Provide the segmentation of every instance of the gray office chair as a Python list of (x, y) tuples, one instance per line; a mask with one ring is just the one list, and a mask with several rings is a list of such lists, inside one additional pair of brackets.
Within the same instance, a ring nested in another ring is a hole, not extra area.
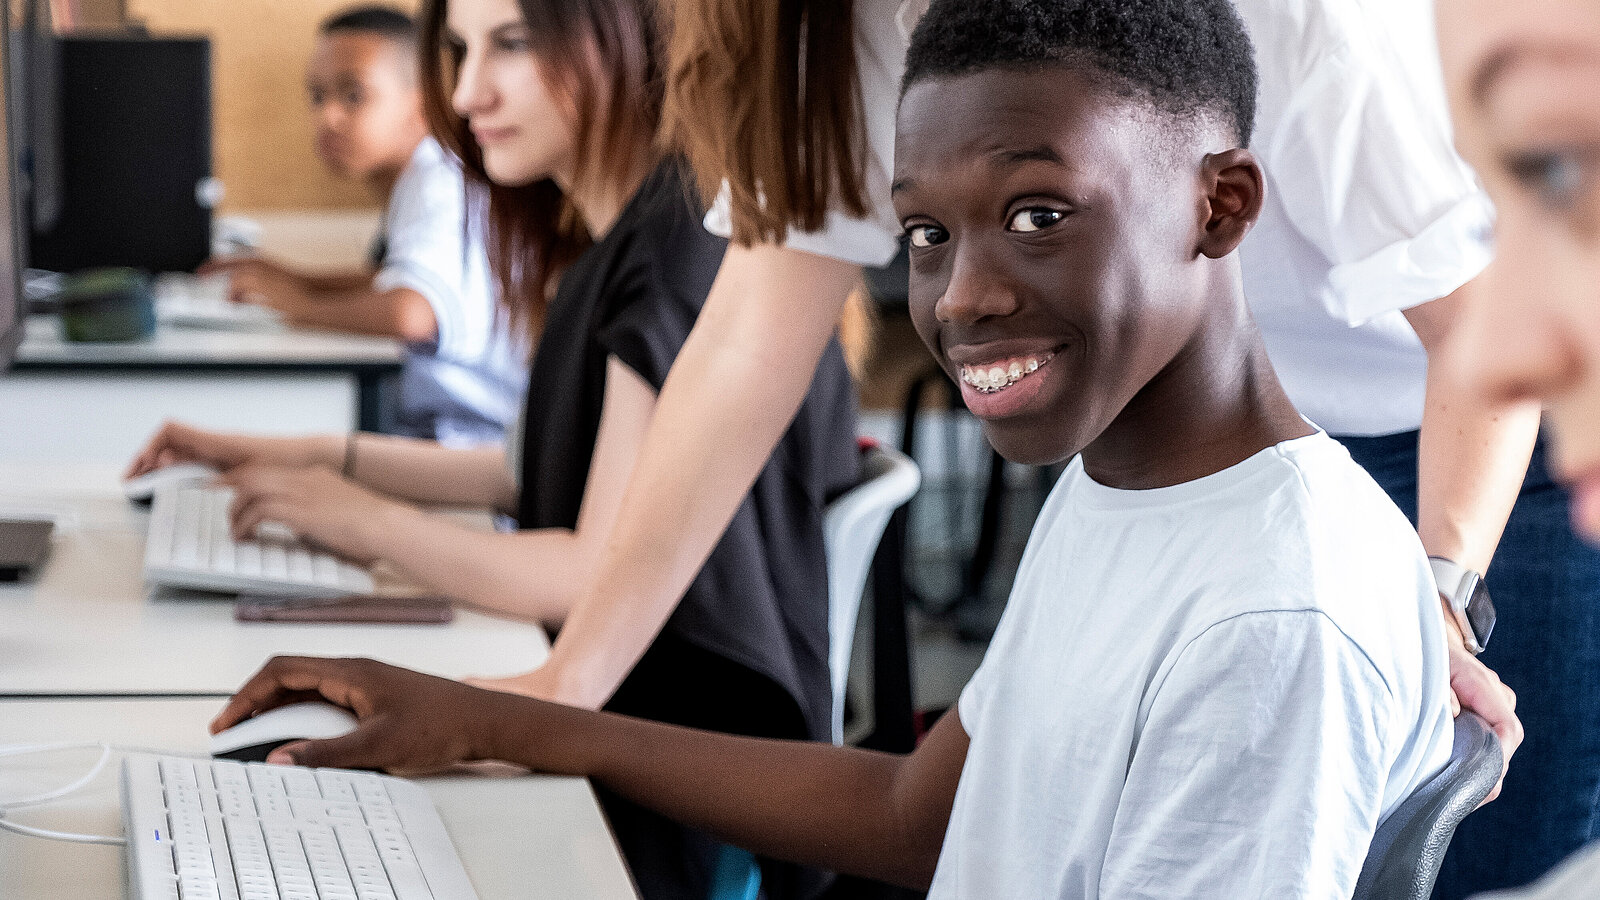
[(1483, 719), (1472, 712), (1464, 712), (1455, 719), (1452, 755), (1446, 767), (1404, 801), (1377, 829), (1355, 889), (1352, 900), (1427, 900), (1431, 894), (1443, 857), (1459, 821), (1478, 806), (1497, 782), (1503, 768), (1500, 742)]

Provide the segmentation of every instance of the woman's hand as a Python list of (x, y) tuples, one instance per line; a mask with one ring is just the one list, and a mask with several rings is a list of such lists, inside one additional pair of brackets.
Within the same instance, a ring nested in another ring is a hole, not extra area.
[(246, 465), (229, 470), (219, 480), (234, 489), (231, 517), (235, 539), (252, 539), (261, 522), (276, 522), (288, 527), (302, 540), (317, 544), (343, 557), (365, 564), (384, 556), (384, 535), (389, 533), (397, 516), (418, 512), (414, 507), (383, 497), (344, 478), (329, 469), (320, 467), (293, 468), (264, 465)]
[(1485, 804), (1498, 797), (1513, 756), (1524, 738), (1524, 728), (1515, 713), (1516, 697), (1511, 688), (1503, 683), (1495, 672), (1487, 667), (1466, 649), (1462, 633), (1453, 615), (1446, 613), (1445, 619), (1450, 668), (1450, 681), (1452, 713), (1458, 716), (1463, 709), (1476, 713), (1488, 723), (1501, 742), (1503, 757), (1502, 776), (1484, 800)]
[(318, 465), (337, 467), (342, 464), (345, 436), (339, 435), (292, 438), (275, 438), (208, 431), (171, 421), (165, 423), (133, 459), (123, 477), (132, 478), (176, 463), (201, 463), (225, 472), (243, 465), (268, 465), (298, 467)]
[(357, 730), (334, 739), (290, 743), (273, 751), (267, 761), (271, 763), (375, 769), (401, 774), (434, 772), (461, 762), (487, 758), (493, 743), (486, 738), (500, 718), (494, 710), (508, 698), (448, 680), (364, 659), (276, 657), (245, 683), (209, 726), (215, 734), (257, 713), (283, 705), (311, 699), (322, 699), (350, 710), (358, 720)]

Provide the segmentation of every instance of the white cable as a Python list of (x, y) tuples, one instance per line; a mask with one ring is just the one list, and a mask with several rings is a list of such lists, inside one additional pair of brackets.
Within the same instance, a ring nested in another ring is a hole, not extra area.
[(104, 769), (110, 758), (112, 747), (104, 742), (81, 742), (50, 744), (24, 745), (0, 748), (0, 757), (7, 757), (79, 749), (100, 749), (100, 754), (96, 762), (86, 774), (68, 785), (39, 794), (0, 803), (0, 829), (28, 836), (77, 843), (125, 845), (125, 839), (120, 837), (62, 832), (28, 826), (9, 821), (5, 817), (15, 808), (43, 804), (69, 796), (91, 783)]
[(116, 845), (125, 845), (126, 841), (124, 837), (61, 832), (21, 825), (4, 819), (4, 811), (0, 811), (0, 829), (8, 830), (22, 835), (47, 839), (77, 843)]
[(112, 748), (106, 743), (83, 743), (79, 744), (44, 745), (30, 747), (0, 749), (0, 756), (13, 756), (61, 750), (99, 748), (100, 755), (87, 774), (67, 785), (41, 794), (12, 800), (0, 800), (0, 816), (13, 809), (47, 803), (70, 795), (87, 786), (103, 771), (110, 758)]

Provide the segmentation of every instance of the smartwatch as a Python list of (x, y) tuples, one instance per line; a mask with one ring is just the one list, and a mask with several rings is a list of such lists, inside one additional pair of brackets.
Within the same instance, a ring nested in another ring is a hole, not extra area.
[(1475, 654), (1482, 653), (1495, 625), (1496, 613), (1481, 574), (1443, 557), (1429, 557), (1429, 562), (1440, 594), (1448, 604), (1462, 633), (1467, 649)]

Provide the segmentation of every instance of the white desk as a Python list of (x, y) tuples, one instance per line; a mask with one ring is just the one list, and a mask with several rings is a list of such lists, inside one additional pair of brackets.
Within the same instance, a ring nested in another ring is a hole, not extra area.
[[(583, 779), (540, 776), (497, 778), (454, 776), (421, 780), (436, 804), (482, 900), (536, 897), (588, 900), (637, 897), (588, 784)], [(0, 744), (93, 740), (181, 752), (205, 752), (205, 724), (221, 706), (219, 700), (0, 700)], [(59, 843), (0, 832), (0, 900), (123, 898), (127, 889), (122, 847)], [(14, 817), (23, 823), (58, 830), (114, 835), (121, 833), (117, 767), (113, 764), (86, 791), (58, 804), (18, 811)], [(20, 796), (64, 785), (86, 772), (98, 754), (79, 751), (24, 758), (0, 758), (0, 798)]]
[(163, 420), (173, 417), (214, 429), (274, 433), (340, 432), (356, 427), (374, 429), (381, 421), (384, 392), (400, 370), (399, 344), (388, 339), (282, 329), (243, 331), (161, 327), (151, 340), (125, 343), (84, 344), (61, 341), (54, 318), (34, 316), (28, 319), (13, 371), (0, 378), (0, 406), (10, 427), (0, 430), (0, 461), (122, 463), (129, 459)]
[(549, 647), (543, 629), (460, 610), (450, 625), (239, 624), (233, 618), (231, 601), (150, 598), (141, 580), (146, 512), (128, 503), (119, 493), (115, 470), (105, 467), (0, 464), (0, 515), (47, 514), (59, 521), (50, 561), (31, 583), (0, 585), (0, 696), (229, 694), (273, 654), (362, 655), (449, 677), (521, 671), (540, 664)]

